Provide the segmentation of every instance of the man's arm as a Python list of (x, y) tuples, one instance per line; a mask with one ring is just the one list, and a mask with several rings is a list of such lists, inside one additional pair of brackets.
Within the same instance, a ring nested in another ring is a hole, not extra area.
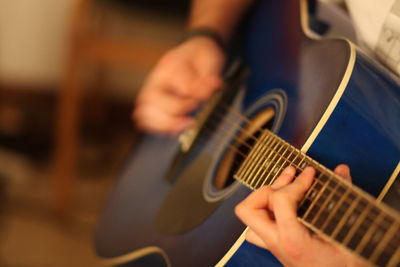
[[(220, 44), (208, 35), (195, 34), (164, 54), (148, 76), (136, 100), (136, 104), (132, 116), (137, 126), (143, 130), (163, 134), (176, 134), (184, 130), (193, 123), (193, 118), (187, 115), (205, 101), (222, 85), (221, 72), (225, 63), (225, 54)], [(205, 28), (216, 34), (223, 43), (227, 43), (241, 17), (251, 4), (253, 0), (194, 0), (188, 25), (188, 31)]]
[(193, 0), (190, 15), (188, 26), (189, 31), (196, 28), (206, 27), (215, 30), (220, 36), (225, 43), (228, 42), (232, 34), (238, 23), (249, 8), (253, 4), (254, 0)]

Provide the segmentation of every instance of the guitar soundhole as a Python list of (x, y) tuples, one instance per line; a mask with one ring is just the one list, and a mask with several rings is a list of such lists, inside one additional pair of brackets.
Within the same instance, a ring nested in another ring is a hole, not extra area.
[(251, 148), (254, 144), (256, 139), (260, 136), (262, 129), (271, 129), (274, 120), (275, 112), (273, 108), (268, 108), (256, 114), (249, 122), (244, 122), (245, 126), (241, 129), (238, 130), (238, 134), (233, 139), (223, 155), (217, 170), (214, 181), (214, 187), (219, 190), (227, 188), (235, 181), (233, 176), (241, 165), (245, 157), (249, 153)]

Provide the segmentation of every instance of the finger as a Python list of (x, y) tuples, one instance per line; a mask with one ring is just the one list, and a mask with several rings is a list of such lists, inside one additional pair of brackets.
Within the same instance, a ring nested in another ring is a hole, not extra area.
[(351, 174), (350, 173), (350, 169), (348, 165), (344, 164), (340, 164), (335, 168), (334, 173), (341, 177), (350, 182), (352, 182)]
[(297, 219), (297, 209), (298, 203), (302, 198), (311, 185), (315, 174), (315, 170), (311, 167), (307, 167), (298, 177), (294, 182), (288, 185), (274, 194), (272, 201), (272, 207), (274, 212), (278, 227), (279, 232), (292, 231), (304, 234), (305, 229), (300, 223)]
[(261, 238), (264, 240), (271, 240), (272, 244), (277, 242), (277, 235), (276, 226), (274, 220), (271, 218), (267, 209), (270, 195), (273, 192), (271, 188), (266, 186), (252, 193), (244, 200), (236, 206), (235, 211), (236, 215), (247, 225)]
[(174, 135), (184, 130), (189, 127), (194, 123), (194, 119), (190, 117), (178, 116), (172, 116), (168, 114), (163, 112), (158, 109), (151, 106), (143, 106), (136, 108), (132, 116), (136, 123), (137, 127), (143, 130), (159, 133), (172, 134)]
[(183, 89), (189, 87), (193, 80), (198, 76), (198, 72), (194, 69), (192, 64), (185, 57), (183, 58), (177, 54), (176, 48), (164, 54), (157, 63), (155, 67), (148, 76), (143, 87), (144, 89), (149, 90), (160, 86), (174, 90), (178, 92), (178, 91)]
[(314, 179), (315, 173), (315, 169), (311, 167), (306, 167), (295, 180), (295, 181), (286, 187), (286, 190), (292, 193), (291, 198), (298, 202), (302, 199), (302, 197), (305, 193), (310, 187)]
[(190, 65), (190, 64), (177, 65), (167, 54), (160, 61), (146, 79), (144, 83), (142, 88), (142, 92), (151, 92), (155, 91), (157, 92), (164, 91), (170, 94), (178, 95), (182, 97), (190, 97), (190, 92), (188, 88), (193, 84), (193, 82), (198, 76)]
[(187, 98), (178, 96), (168, 91), (164, 90), (160, 88), (159, 90), (155, 90), (144, 92), (137, 100), (136, 104), (138, 108), (145, 106), (153, 106), (153, 108), (158, 109), (164, 113), (166, 113), (172, 116), (182, 116), (187, 114), (196, 109), (200, 102), (192, 98)]
[(275, 181), (274, 181), (272, 185), (271, 184), (272, 189), (276, 190), (282, 187), (287, 185), (291, 182), (293, 181), (294, 177), (296, 171), (294, 167), (290, 166), (288, 166), (288, 168), (287, 166)]

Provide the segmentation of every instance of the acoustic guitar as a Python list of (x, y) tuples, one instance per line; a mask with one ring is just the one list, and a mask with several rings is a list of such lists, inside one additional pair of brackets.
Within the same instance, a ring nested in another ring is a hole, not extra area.
[[(234, 216), (234, 207), (254, 189), (272, 183), (286, 166), (293, 165), (299, 172), (307, 166), (313, 166), (317, 171), (317, 177), (299, 205), (298, 218), (313, 231), (346, 248), (372, 264), (380, 266), (400, 266), (400, 220), (398, 198), (391, 207), (380, 200), (389, 198), (387, 192), (396, 185), (400, 170), (400, 81), (384, 68), (367, 57), (350, 42), (344, 39), (316, 39), (308, 28), (307, 2), (289, 0), (271, 1), (257, 1), (249, 20), (242, 64), (228, 70), (226, 76), (227, 83), (201, 111), (196, 126), (182, 134), (179, 139), (143, 135), (140, 143), (132, 149), (110, 194), (99, 220), (95, 238), (96, 252), (107, 264), (126, 266), (275, 266), (281, 265), (269, 252), (244, 241), (245, 226)], [(328, 170), (341, 163), (351, 166), (354, 187)]]

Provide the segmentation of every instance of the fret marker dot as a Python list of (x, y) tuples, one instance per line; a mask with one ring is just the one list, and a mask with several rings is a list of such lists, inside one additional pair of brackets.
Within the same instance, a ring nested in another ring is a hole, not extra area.
[(333, 209), (332, 208), (334, 207), (335, 202), (330, 202), (327, 207), (328, 212), (329, 211)]
[(302, 170), (303, 169), (307, 166), (306, 162), (303, 162), (301, 165)]
[(316, 191), (312, 191), (311, 196), (312, 200), (316, 195)]
[(378, 243), (381, 239), (383, 234), (381, 230), (377, 230), (373, 236), (371, 240), (372, 240), (373, 243)]
[(354, 223), (356, 218), (356, 214), (355, 216), (354, 214), (350, 216), (348, 221), (347, 224), (350, 225)]

